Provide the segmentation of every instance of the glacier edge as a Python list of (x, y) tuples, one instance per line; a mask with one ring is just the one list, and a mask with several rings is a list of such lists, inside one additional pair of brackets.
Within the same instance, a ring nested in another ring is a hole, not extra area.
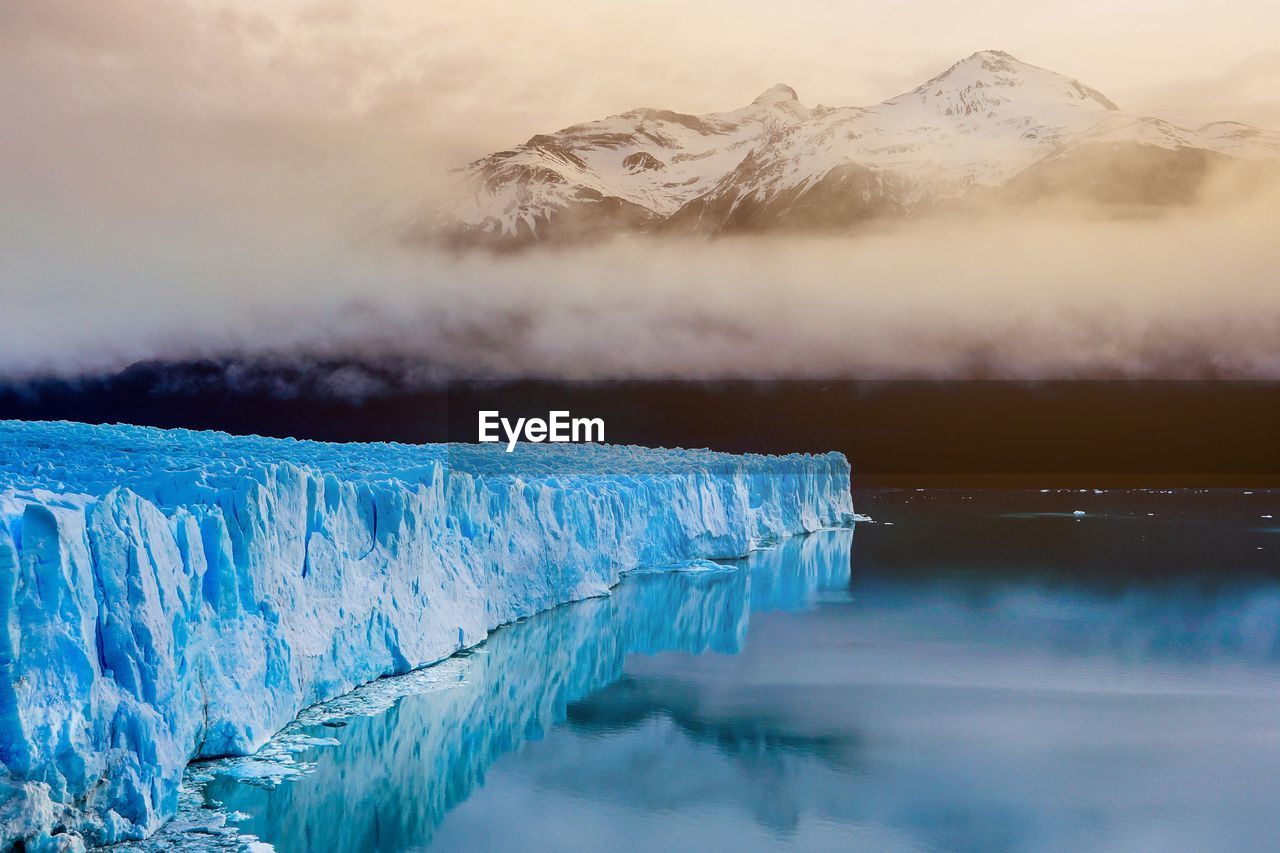
[(768, 457), (626, 447), (522, 445), (512, 454), (477, 445), (338, 444), (123, 426), (0, 421), (0, 749), (0, 848), (67, 849), (146, 837), (175, 812), (182, 770), (191, 758), (250, 754), (304, 709), (381, 676), (408, 672), (482, 640), (495, 627), (566, 601), (608, 593), (624, 571), (700, 559), (741, 556), (765, 541), (853, 521), (848, 464), (841, 454)]

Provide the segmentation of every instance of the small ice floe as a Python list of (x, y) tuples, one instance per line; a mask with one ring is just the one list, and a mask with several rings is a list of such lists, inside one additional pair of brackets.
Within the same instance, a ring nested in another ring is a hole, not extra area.
[(687, 573), (730, 572), (738, 571), (735, 566), (718, 563), (704, 559), (693, 559), (679, 563), (650, 567), (642, 567), (634, 570), (629, 574), (651, 574), (675, 572)]
[(219, 769), (219, 775), (247, 782), (257, 783), (261, 787), (275, 787), (285, 780), (301, 776), (310, 769), (310, 765), (303, 763), (288, 763), (278, 760), (254, 760), (250, 759), (224, 763)]
[(1274, 516), (1270, 514), (1265, 514), (1260, 516), (1262, 517), (1260, 518), (1267, 519), (1272, 519)]
[(672, 566), (669, 570), (680, 572), (731, 572), (736, 571), (736, 567), (702, 559), (696, 559), (685, 563)]
[(895, 524), (892, 522), (882, 522), (881, 524), (884, 526), (892, 526)]
[(1086, 512), (1083, 510), (1074, 510), (1072, 515), (1076, 517), (1082, 517), (1086, 515)]

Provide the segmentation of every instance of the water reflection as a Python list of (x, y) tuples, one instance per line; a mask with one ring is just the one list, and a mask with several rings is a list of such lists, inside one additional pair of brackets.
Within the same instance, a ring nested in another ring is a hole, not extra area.
[(754, 616), (744, 649), (731, 658), (659, 656), (629, 660), (624, 679), (569, 706), (568, 725), (496, 766), (485, 788), (452, 812), (437, 832), (435, 850), (499, 849), (772, 850), (1280, 850), (1273, 804), (1280, 791), (1280, 665), (1280, 586), (1242, 540), (1250, 516), (1189, 495), (1164, 498), (1149, 517), (1147, 503), (1093, 498), (1089, 517), (1008, 518), (1008, 503), (1037, 503), (1026, 496), (992, 496), (984, 503), (952, 495), (921, 509), (908, 500), (871, 509), (895, 525), (859, 527), (850, 586), (808, 596), (813, 608)]
[[(629, 655), (667, 652), (736, 654), (744, 645), (750, 609), (794, 609), (804, 607), (821, 588), (849, 584), (851, 530), (789, 540), (786, 544), (730, 571), (642, 574), (626, 579), (610, 596), (552, 610), (497, 632), (469, 659), (462, 686), (409, 697), (379, 716), (355, 718), (337, 732), (339, 746), (321, 748), (301, 757), (316, 763), (309, 775), (267, 790), (223, 777), (208, 785), (207, 797), (250, 816), (239, 825), (282, 850), (383, 851), (413, 849), (427, 842), (446, 812), (484, 782), (486, 771), (495, 760), (567, 719), (569, 704), (620, 680)], [(315, 728), (316, 736), (334, 736), (334, 730)]]
[(210, 794), (254, 816), (243, 825), (284, 851), (305, 850), (762, 850), (1280, 850), (1274, 807), (1280, 788), (1280, 570), (1256, 519), (1273, 511), (1277, 495), (901, 495), (860, 505), (884, 523), (858, 527), (856, 549), (850, 532), (813, 535), (737, 562), (732, 572), (632, 576), (611, 597), (562, 608), (497, 633), (471, 661), (463, 687), (404, 699), (390, 711), (337, 730), (340, 746), (313, 751), (316, 772), (267, 792), (223, 779)]

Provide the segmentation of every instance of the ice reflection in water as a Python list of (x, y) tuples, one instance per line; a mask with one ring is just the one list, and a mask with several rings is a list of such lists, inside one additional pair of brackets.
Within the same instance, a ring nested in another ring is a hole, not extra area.
[(495, 633), (468, 661), (463, 686), (405, 698), (380, 716), (354, 718), (338, 730), (317, 726), (311, 734), (338, 737), (340, 746), (321, 748), (303, 757), (316, 762), (312, 773), (267, 791), (222, 778), (209, 785), (208, 796), (250, 816), (240, 827), (273, 843), (280, 850), (403, 850), (424, 844), (449, 809), (469, 796), (494, 761), (566, 719), (568, 704), (619, 680), (629, 655), (669, 652), (734, 654), (740, 650), (746, 636), (749, 608), (801, 607), (818, 588), (848, 586), (850, 530), (793, 540), (757, 558), (766, 576), (742, 566), (725, 572), (679, 572), (637, 575), (626, 580), (609, 596), (555, 609)]
[(1256, 515), (1209, 509), (1173, 518), (1163, 503), (1158, 514), (1092, 496), (1084, 522), (1061, 516), (1049, 497), (1043, 512), (1014, 518), (1004, 506), (886, 504), (872, 513), (896, 525), (859, 527), (851, 577), (851, 533), (818, 534), (738, 562), (736, 572), (636, 576), (607, 598), (565, 607), (497, 633), (470, 662), (464, 687), (404, 699), (387, 713), (314, 733), (338, 737), (341, 745), (312, 751), (315, 773), (266, 791), (224, 779), (209, 794), (253, 816), (242, 825), (284, 851), (571, 849), (681, 850), (828, 849), (913, 850), (1280, 849), (1274, 806), (1280, 792), (1280, 591), (1274, 563), (1256, 551)]

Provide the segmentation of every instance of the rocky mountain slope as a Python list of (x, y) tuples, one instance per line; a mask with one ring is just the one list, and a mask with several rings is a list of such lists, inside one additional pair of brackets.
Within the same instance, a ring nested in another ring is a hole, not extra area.
[(524, 144), (483, 158), (460, 170), (456, 197), (431, 200), (407, 227), (411, 238), (503, 247), (588, 239), (619, 231), (659, 231), (690, 234), (846, 230), (871, 219), (912, 217), (939, 208), (993, 200), (1022, 203), (1063, 196), (1109, 205), (1142, 206), (1175, 204), (1193, 200), (1217, 165), (1239, 161), (1264, 162), (1280, 157), (1280, 134), (1229, 121), (1211, 121), (1186, 113), (1127, 113), (1101, 93), (1069, 77), (1024, 63), (1004, 52), (982, 50), (914, 89), (871, 107), (807, 108), (789, 86), (776, 85), (739, 110), (696, 116), (646, 108), (534, 137)]

